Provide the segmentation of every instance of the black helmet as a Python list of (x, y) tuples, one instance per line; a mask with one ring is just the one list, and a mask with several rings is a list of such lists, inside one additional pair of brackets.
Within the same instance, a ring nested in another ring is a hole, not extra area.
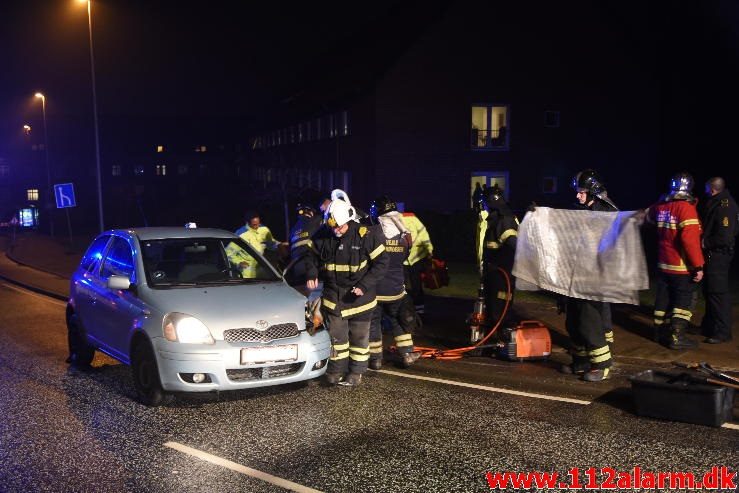
[(688, 172), (680, 172), (673, 176), (670, 181), (670, 190), (667, 196), (668, 200), (686, 200), (691, 201), (695, 199), (692, 194), (694, 183), (693, 177)]
[(489, 209), (494, 209), (506, 204), (504, 196), (504, 191), (496, 183), (489, 187), (485, 188), (483, 192), (483, 196), (485, 203)]
[(374, 219), (380, 216), (390, 212), (397, 211), (397, 207), (395, 202), (390, 200), (387, 196), (382, 196), (377, 198), (371, 203), (370, 210), (370, 216)]
[(579, 192), (586, 192), (595, 196), (600, 196), (607, 191), (600, 176), (594, 169), (586, 169), (576, 174), (572, 181), (572, 185), (575, 190)]
[(296, 208), (296, 212), (298, 216), (305, 216), (312, 217), (315, 215), (316, 211), (314, 208), (308, 205), (301, 204), (299, 203)]

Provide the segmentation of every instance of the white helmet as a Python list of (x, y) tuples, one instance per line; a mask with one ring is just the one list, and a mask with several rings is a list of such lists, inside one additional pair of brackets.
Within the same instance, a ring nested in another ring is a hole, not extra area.
[(340, 199), (336, 200), (333, 200), (329, 205), (324, 215), (324, 221), (329, 227), (334, 228), (342, 226), (352, 220), (356, 220), (356, 212), (353, 206), (347, 201)]

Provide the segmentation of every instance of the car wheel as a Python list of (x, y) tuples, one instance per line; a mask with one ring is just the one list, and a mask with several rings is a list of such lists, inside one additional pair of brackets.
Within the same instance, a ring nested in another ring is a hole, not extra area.
[(94, 357), (95, 348), (88, 343), (86, 334), (79, 321), (76, 314), (70, 314), (67, 318), (69, 357), (67, 361), (74, 366), (83, 368), (89, 367)]
[(139, 400), (144, 404), (148, 406), (158, 406), (163, 404), (168, 400), (168, 396), (162, 388), (155, 356), (151, 345), (148, 340), (140, 340), (134, 346), (131, 357), (131, 364), (134, 384), (137, 391)]

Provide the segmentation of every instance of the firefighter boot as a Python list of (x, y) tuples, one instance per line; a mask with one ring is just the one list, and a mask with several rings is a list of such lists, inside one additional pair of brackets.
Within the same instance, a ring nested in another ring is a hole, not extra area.
[(339, 383), (340, 385), (353, 387), (359, 385), (362, 379), (362, 375), (358, 373), (350, 373)]
[(401, 366), (404, 368), (408, 368), (420, 358), (421, 352), (411, 352), (409, 353), (404, 353), (402, 356)]
[(598, 382), (607, 379), (609, 376), (610, 370), (608, 367), (603, 369), (592, 369), (584, 373), (582, 377), (583, 381), (594, 382)]
[(688, 323), (687, 321), (680, 319), (673, 319), (671, 325), (672, 331), (667, 342), (667, 347), (674, 350), (689, 349), (696, 348), (698, 344), (694, 341), (688, 338), (685, 333)]
[(382, 359), (380, 358), (376, 358), (374, 359), (370, 359), (368, 364), (370, 369), (375, 370), (380, 370), (382, 367)]
[(338, 384), (342, 381), (343, 377), (344, 376), (340, 373), (328, 373), (328, 371), (325, 375), (325, 380), (327, 384), (333, 386)]

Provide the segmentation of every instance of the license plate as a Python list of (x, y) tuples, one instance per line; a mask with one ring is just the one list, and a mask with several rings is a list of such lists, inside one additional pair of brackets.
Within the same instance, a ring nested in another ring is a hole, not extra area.
[(293, 361), (297, 359), (298, 355), (298, 346), (295, 344), (291, 345), (271, 346), (262, 347), (244, 348), (241, 351), (241, 364), (247, 364), (286, 361)]

